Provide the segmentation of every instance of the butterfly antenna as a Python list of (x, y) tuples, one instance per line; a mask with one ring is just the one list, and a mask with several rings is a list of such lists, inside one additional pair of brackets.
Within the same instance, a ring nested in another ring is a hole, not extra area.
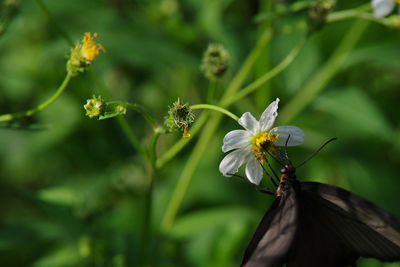
[(284, 166), (286, 160), (280, 148), (276, 147), (277, 154), (282, 162), (282, 166)]
[[(266, 156), (264, 156), (264, 160), (265, 160), (268, 167), (271, 171), (273, 175), (273, 176), (279, 184), (280, 182), (280, 181), (279, 177), (274, 170), (271, 165)], [(272, 177), (270, 178), (273, 183), (275, 186), (276, 188), (277, 186), (277, 182), (276, 184), (275, 180), (271, 179)]]
[[(260, 159), (259, 161), (258, 159), (256, 160), (260, 163), (259, 164), (263, 170), (264, 174), (269, 178), (275, 187), (279, 186), (278, 185), (274, 179), (267, 171), (264, 167)], [(270, 167), (268, 160), (267, 162), (267, 160), (265, 156), (264, 158), (265, 160)]]
[[(261, 161), (257, 159), (260, 165), (263, 169), (265, 174), (269, 177), (271, 181), (274, 185), (276, 188), (280, 182), (280, 180), (276, 173), (272, 167), (269, 161), (268, 160), (267, 155), (266, 157), (265, 152), (272, 156), (269, 152), (269, 151), (265, 149), (258, 146), (257, 146), (260, 151), (264, 151), (263, 156), (263, 158), (267, 164), (267, 165), (271, 171), (273, 175), (273, 177), (266, 171)], [(274, 177), (276, 180), (276, 181), (273, 179)]]
[[(280, 161), (268, 151), (266, 151), (268, 155), (276, 161), (279, 165), (283, 167), (284, 165), (283, 163), (284, 159), (281, 153), (277, 153), (280, 159), (281, 161), (282, 159), (282, 162)], [(274, 146), (275, 150), (277, 150), (277, 147)]]
[(336, 137), (334, 138), (332, 138), (324, 143), (319, 149), (314, 152), (311, 156), (296, 167), (297, 168), (301, 167), (303, 165), (310, 160), (316, 155), (328, 144), (333, 141), (337, 139)]

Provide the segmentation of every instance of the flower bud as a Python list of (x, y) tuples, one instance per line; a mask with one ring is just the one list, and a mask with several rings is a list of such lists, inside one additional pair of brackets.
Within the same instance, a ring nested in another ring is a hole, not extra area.
[(177, 101), (173, 103), (172, 107), (169, 108), (168, 115), (166, 118), (165, 123), (166, 126), (169, 131), (175, 131), (177, 130), (183, 132), (183, 137), (186, 138), (190, 137), (190, 135), (188, 131), (191, 125), (193, 124), (195, 116), (192, 110), (188, 105), (187, 103), (185, 104), (178, 99)]
[(311, 5), (309, 11), (309, 22), (312, 29), (319, 29), (325, 24), (326, 18), (326, 17), (332, 9), (336, 3), (336, 1), (334, 0), (315, 0)]
[(220, 44), (210, 44), (207, 49), (204, 53), (202, 62), (201, 69), (205, 74), (208, 79), (213, 80), (223, 75), (223, 73), (227, 70), (230, 56), (227, 50)]
[(86, 105), (85, 103), (84, 108), (86, 111), (86, 116), (90, 117), (91, 118), (97, 118), (102, 115), (104, 108), (104, 103), (101, 97), (96, 97), (94, 95), (92, 99), (88, 99)]
[(389, 27), (392, 28), (396, 29), (400, 29), (400, 15), (396, 14), (390, 16), (386, 19), (384, 24)]

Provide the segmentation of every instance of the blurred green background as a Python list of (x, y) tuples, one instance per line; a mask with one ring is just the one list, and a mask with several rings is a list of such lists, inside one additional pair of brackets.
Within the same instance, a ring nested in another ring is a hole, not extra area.
[[(0, 127), (0, 261), (2, 266), (139, 266), (148, 179), (144, 162), (132, 148), (115, 119), (97, 121), (85, 117), (83, 106), (88, 98), (101, 91), (90, 73), (85, 73), (73, 79), (64, 93), (52, 106), (22, 122), (36, 127), (21, 127), (19, 123)], [(106, 52), (96, 59), (92, 68), (113, 99), (139, 103), (146, 107), (161, 124), (170, 106), (178, 97), (191, 104), (206, 103), (208, 83), (199, 69), (203, 52), (210, 42), (222, 43), (231, 53), (231, 68), (219, 82), (216, 95), (220, 96), (254, 45), (262, 29), (273, 26), (276, 32), (248, 78), (247, 84), (280, 62), (303, 35), (307, 11), (282, 16), (273, 21), (265, 20), (272, 5), (286, 7), (294, 3), (289, 1), (177, 0), (146, 1), (110, 0), (97, 1), (81, 0), (57, 1), (43, 0), (46, 6), (60, 28), (75, 41), (81, 40), (84, 32), (97, 32)], [(307, 135), (304, 145), (289, 150), (292, 160), (296, 163), (302, 162), (325, 141), (332, 137), (339, 138), (297, 171), (300, 181), (319, 181), (346, 188), (376, 203), (395, 215), (400, 216), (400, 182), (398, 172), (400, 157), (399, 101), (400, 97), (400, 31), (370, 22), (355, 46), (307, 104), (289, 123), (301, 127)], [(258, 224), (273, 199), (257, 192), (250, 186), (237, 179), (223, 177), (217, 168), (224, 155), (221, 150), (223, 136), (229, 131), (240, 127), (232, 120), (226, 119), (219, 127), (196, 171), (174, 225), (162, 239), (156, 238), (162, 217), (177, 181), (197, 139), (193, 138), (192, 142), (157, 174), (154, 185), (152, 217), (151, 260), (160, 266), (238, 266), (246, 247)], [(5, 8), (6, 1), (2, 1), (0, 24), (9, 26), (0, 37), (0, 114), (30, 109), (54, 93), (64, 77), (69, 45), (36, 1), (20, 1), (16, 13), (10, 15)], [(272, 100), (279, 96), (281, 109), (296, 99), (331, 58), (355, 19), (328, 24), (311, 37), (291, 66), (259, 90), (234, 104), (229, 110), (238, 115), (250, 110), (257, 118)], [(127, 112), (126, 119), (143, 142), (149, 142), (152, 130), (137, 113)], [(160, 155), (181, 138), (179, 133), (161, 136), (156, 150)], [(334, 10), (353, 8), (368, 1), (339, 1)], [(400, 266), (362, 259), (358, 266)]]

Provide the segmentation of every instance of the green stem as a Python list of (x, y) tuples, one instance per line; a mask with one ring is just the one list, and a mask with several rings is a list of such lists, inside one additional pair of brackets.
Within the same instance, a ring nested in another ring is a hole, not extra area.
[(64, 80), (56, 92), (48, 99), (36, 107), (32, 109), (25, 111), (16, 113), (12, 113), (0, 115), (0, 122), (10, 121), (16, 119), (24, 117), (28, 117), (33, 115), (38, 112), (44, 109), (56, 100), (66, 88), (71, 78), (71, 74), (68, 73), (64, 79)]
[[(222, 117), (221, 114), (217, 114), (210, 119), (204, 128), (203, 133), (199, 139), (192, 152), (178, 180), (178, 184), (176, 186), (161, 223), (160, 230), (164, 233), (168, 232), (172, 226), (184, 197), (186, 193), (194, 173), (202, 157), (220, 122)], [(236, 93), (237, 90), (241, 87), (261, 53), (271, 38), (271, 30), (266, 30), (261, 36), (254, 49), (249, 55), (241, 68), (237, 74), (233, 79), (227, 88), (222, 100)], [(225, 107), (229, 105), (229, 103), (225, 103)]]
[(238, 93), (226, 101), (230, 104), (233, 103), (258, 89), (267, 82), (287, 68), (294, 60), (296, 58), (300, 51), (304, 46), (308, 36), (304, 36), (300, 41), (291, 51), (279, 64), (259, 78), (238, 92)]
[(345, 11), (340, 11), (329, 14), (326, 19), (326, 23), (331, 23), (348, 19), (353, 19), (355, 18), (362, 19), (374, 22), (385, 25), (387, 24), (387, 19), (385, 18), (378, 18), (376, 17), (372, 14), (368, 12), (362, 12), (358, 10), (343, 10)]
[(131, 129), (127, 121), (123, 117), (119, 116), (116, 116), (117, 120), (122, 130), (127, 137), (130, 143), (135, 150), (141, 155), (142, 155), (145, 159), (147, 155), (139, 140)]
[(157, 156), (156, 151), (156, 147), (157, 141), (161, 133), (160, 131), (159, 131), (154, 132), (154, 133), (149, 146), (149, 157), (153, 168), (155, 168), (156, 164)]
[(361, 6), (352, 9), (348, 9), (329, 13), (326, 18), (326, 22), (328, 23), (349, 19), (354, 18), (358, 18), (362, 14), (367, 14), (364, 12), (368, 12), (371, 16), (372, 15), (370, 11), (371, 11), (372, 7), (371, 8), (371, 3), (366, 3), (368, 4), (359, 5)]
[(119, 101), (110, 101), (105, 103), (107, 104), (105, 105), (118, 105), (123, 106), (132, 110), (136, 111), (144, 117), (146, 121), (150, 124), (154, 131), (155, 132), (162, 132), (162, 127), (159, 126), (152, 116), (148, 113), (144, 107), (140, 105), (135, 103), (131, 103)]
[(231, 102), (227, 101), (233, 95), (238, 91), (243, 84), (249, 73), (252, 68), (267, 44), (268, 44), (271, 38), (272, 34), (271, 30), (268, 29), (264, 31), (252, 52), (250, 54), (237, 74), (230, 83), (221, 99), (220, 103), (222, 107), (226, 108)]
[(195, 135), (202, 129), (204, 125), (207, 121), (208, 116), (208, 112), (205, 112), (201, 114), (201, 115), (190, 129), (191, 138), (182, 138), (177, 142), (166, 152), (156, 161), (156, 168), (159, 169), (161, 168), (168, 162), (173, 158), (188, 144), (190, 140), (192, 140)]
[[(263, 52), (262, 52), (255, 65), (254, 72), (254, 77), (257, 78), (261, 77), (265, 72), (267, 70), (271, 68), (271, 46), (267, 45)], [(253, 99), (255, 102), (257, 109), (265, 105), (265, 101), (269, 101), (271, 92), (270, 88), (270, 84), (265, 84), (261, 89), (256, 92)], [(272, 9), (272, 4), (273, 0), (259, 0), (259, 7), (260, 11), (258, 12), (263, 12), (267, 14), (273, 14)], [(268, 29), (273, 29), (273, 20), (270, 19), (262, 21), (258, 24), (258, 32), (261, 33)]]
[(218, 106), (206, 104), (195, 104), (197, 105), (193, 105), (189, 107), (194, 110), (199, 109), (208, 109), (217, 111), (226, 115), (232, 118), (233, 120), (238, 121), (239, 119), (240, 118), (231, 112), (225, 109)]
[(146, 192), (145, 200), (145, 209), (143, 221), (143, 229), (141, 235), (141, 244), (140, 248), (141, 252), (139, 255), (140, 259), (139, 260), (142, 266), (150, 266), (147, 264), (151, 261), (150, 256), (150, 250), (151, 252), (150, 243), (151, 220), (152, 202), (153, 190), (153, 186), (154, 168), (150, 171), (152, 172), (149, 176), (149, 181), (148, 188)]
[(329, 59), (320, 70), (311, 77), (305, 85), (299, 92), (285, 107), (280, 113), (279, 120), (281, 124), (286, 124), (299, 114), (303, 109), (309, 105), (339, 70), (362, 35), (368, 24), (368, 21), (360, 20), (355, 22), (346, 34), (337, 48)]
[(362, 19), (384, 25), (385, 26), (393, 26), (391, 21), (390, 18), (384, 17), (375, 17), (371, 12), (371, 4), (370, 3), (366, 4), (365, 4), (353, 9), (349, 9), (330, 13), (326, 18), (326, 23), (332, 23), (349, 19)]
[(214, 96), (216, 87), (217, 86), (217, 82), (216, 80), (212, 80), (211, 82), (210, 80), (207, 96), (207, 103), (212, 104), (214, 100)]
[(136, 111), (142, 115), (151, 126), (155, 132), (159, 132), (161, 127), (160, 127), (151, 115), (145, 109), (145, 108), (138, 104), (134, 103), (133, 104), (129, 103), (125, 102), (127, 103), (123, 103), (127, 106), (126, 107)]
[(37, 3), (42, 10), (46, 15), (51, 22), (52, 22), (52, 26), (62, 35), (72, 48), (74, 45), (74, 44), (72, 40), (67, 34), (66, 32), (61, 29), (56, 21), (44, 4), (43, 4), (41, 0), (36, 0)]

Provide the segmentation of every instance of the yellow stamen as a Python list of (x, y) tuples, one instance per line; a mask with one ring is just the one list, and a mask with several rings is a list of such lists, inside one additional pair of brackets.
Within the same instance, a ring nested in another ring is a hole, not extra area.
[(276, 154), (274, 143), (278, 138), (279, 134), (275, 133), (261, 132), (254, 136), (251, 141), (252, 145), (252, 150), (259, 161), (263, 161), (264, 158), (266, 153), (268, 152), (274, 155)]
[(396, 0), (394, 1), (398, 4), (400, 4), (400, 0)]
[(105, 51), (104, 47), (100, 44), (99, 43), (95, 43), (95, 38), (97, 37), (97, 33), (94, 33), (91, 37), (91, 33), (87, 32), (84, 37), (82, 41), (81, 54), (85, 59), (89, 61), (93, 61), (100, 52), (101, 49), (104, 53)]

